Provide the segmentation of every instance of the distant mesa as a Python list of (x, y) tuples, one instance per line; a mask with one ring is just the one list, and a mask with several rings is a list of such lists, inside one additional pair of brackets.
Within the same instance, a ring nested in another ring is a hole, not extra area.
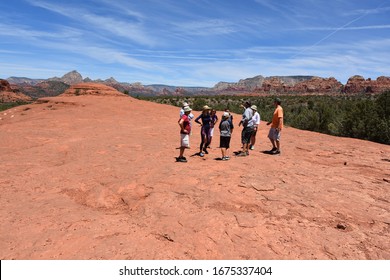
[(346, 85), (344, 85), (333, 77), (327, 78), (312, 76), (274, 76), (265, 78), (261, 76), (255, 76), (257, 77), (241, 80), (237, 83), (231, 83), (221, 82), (214, 86), (215, 91), (233, 92), (237, 94), (241, 92), (246, 92), (252, 94), (310, 94), (323, 95), (341, 94), (343, 93), (352, 95), (357, 94), (368, 93), (379, 94), (387, 90), (390, 90), (390, 77), (380, 76), (376, 80), (366, 79), (361, 76), (354, 76), (349, 79)]
[[(154, 85), (144, 85), (138, 82), (131, 83), (123, 82), (118, 82), (115, 78), (111, 77), (105, 80), (93, 80), (87, 77), (83, 79), (82, 75), (74, 70), (59, 78), (55, 77), (47, 79), (31, 79), (24, 77), (11, 77), (7, 79), (14, 92), (17, 91), (31, 98), (36, 98), (60, 95), (68, 90), (72, 91), (71, 86), (84, 84), (97, 83), (109, 86), (120, 92), (135, 96), (185, 96), (208, 95), (258, 95), (281, 94), (324, 95), (331, 95), (346, 94), (350, 95), (361, 94), (379, 94), (390, 89), (390, 77), (381, 76), (374, 80), (356, 75), (349, 78), (348, 82), (344, 85), (339, 81), (332, 77), (327, 78), (312, 76), (276, 76), (264, 77), (260, 75), (250, 78), (242, 79), (237, 82), (219, 82), (215, 86), (210, 88), (204, 87), (179, 87), (168, 85), (152, 84)], [(90, 89), (83, 89), (87, 92), (94, 92)], [(78, 93), (82, 92), (83, 88), (79, 88)]]
[(226, 83), (220, 82), (213, 88), (219, 91), (231, 91), (236, 92), (245, 91), (249, 93), (260, 94), (306, 94), (310, 93), (325, 94), (335, 94), (341, 92), (343, 85), (334, 78), (323, 78), (311, 76), (272, 76), (266, 78), (262, 76), (258, 76), (242, 80), (237, 83)]
[(125, 94), (120, 92), (114, 88), (103, 84), (90, 82), (88, 83), (81, 83), (73, 85), (62, 94), (59, 96), (80, 95), (93, 95), (112, 96), (125, 96)]

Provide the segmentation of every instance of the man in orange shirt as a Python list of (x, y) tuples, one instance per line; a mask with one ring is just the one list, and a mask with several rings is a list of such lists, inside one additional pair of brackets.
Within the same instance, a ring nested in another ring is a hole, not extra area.
[(272, 121), (267, 123), (267, 125), (271, 125), (271, 127), (268, 136), (273, 146), (272, 150), (270, 152), (271, 154), (276, 155), (280, 154), (280, 141), (281, 131), (283, 128), (283, 109), (281, 106), (281, 101), (278, 97), (274, 100), (275, 110), (273, 116)]

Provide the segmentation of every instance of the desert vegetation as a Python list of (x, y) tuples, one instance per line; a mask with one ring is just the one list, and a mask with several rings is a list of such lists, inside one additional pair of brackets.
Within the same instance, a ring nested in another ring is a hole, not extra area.
[(16, 102), (5, 102), (5, 103), (0, 101), (0, 112), (6, 110), (7, 110), (14, 107), (27, 104), (31, 102), (20, 101)]
[[(331, 96), (314, 96), (290, 95), (280, 96), (285, 114), (285, 124), (292, 127), (328, 134), (336, 136), (357, 138), (385, 144), (390, 144), (390, 90), (378, 95), (369, 95), (365, 94), (350, 96), (345, 95)], [(253, 104), (257, 105), (262, 120), (266, 121), (271, 119), (274, 110), (273, 103), (274, 96), (224, 96), (211, 96), (185, 97), (181, 96), (147, 97), (138, 97), (138, 98), (164, 104), (168, 104), (180, 107), (185, 100), (190, 103), (193, 110), (200, 111), (202, 107), (206, 104), (218, 110), (223, 110), (227, 108), (232, 112), (240, 114), (243, 109), (239, 106), (245, 101), (249, 101)]]

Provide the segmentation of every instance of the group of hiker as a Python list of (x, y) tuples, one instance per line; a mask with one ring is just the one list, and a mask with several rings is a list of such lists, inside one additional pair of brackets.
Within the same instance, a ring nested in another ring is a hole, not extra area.
[[(215, 110), (206, 105), (204, 106), (201, 114), (197, 118), (192, 114), (192, 110), (187, 102), (184, 102), (180, 112), (180, 118), (178, 122), (180, 127), (180, 155), (175, 159), (179, 162), (188, 162), (184, 155), (185, 149), (190, 148), (190, 139), (192, 124), (192, 120), (201, 125), (201, 141), (198, 155), (203, 158), (208, 152), (214, 134), (214, 130), (219, 120)], [(256, 135), (261, 119), (256, 105), (252, 105), (248, 100), (242, 106), (244, 111), (238, 126), (242, 126), (241, 138), (242, 150), (235, 155), (240, 157), (249, 156), (249, 151), (254, 150), (254, 146), (256, 142)], [(271, 126), (268, 135), (273, 148), (268, 152), (273, 155), (280, 155), (280, 138), (283, 127), (283, 111), (280, 98), (275, 98), (274, 103), (275, 109), (272, 120), (266, 124)], [(220, 136), (220, 146), (222, 155), (221, 160), (225, 161), (230, 159), (228, 152), (230, 145), (231, 136), (234, 129), (233, 120), (233, 116), (226, 108), (218, 125)]]

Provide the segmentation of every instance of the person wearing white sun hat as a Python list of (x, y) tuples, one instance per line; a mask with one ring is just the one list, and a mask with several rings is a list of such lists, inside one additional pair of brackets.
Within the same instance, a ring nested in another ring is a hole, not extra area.
[(210, 138), (211, 118), (210, 112), (211, 108), (209, 106), (205, 105), (206, 106), (203, 106), (202, 114), (198, 116), (195, 120), (195, 122), (201, 125), (201, 139), (199, 156), (204, 157), (205, 154), (208, 154), (207, 147), (208, 147), (210, 142)]
[[(189, 103), (185, 102), (183, 102), (182, 107), (180, 110), (180, 116), (181, 118), (183, 114), (184, 116), (185, 111), (184, 113), (184, 108), (187, 107), (191, 106), (190, 105)], [(191, 113), (190, 112), (189, 117), (191, 120), (194, 118), (194, 115)]]
[(178, 122), (178, 123), (180, 127), (180, 142), (181, 140), (180, 147), (180, 152), (179, 157), (175, 158), (177, 162), (187, 162), (187, 160), (184, 156), (184, 153), (185, 149), (190, 147), (190, 143), (191, 125), (191, 121), (189, 117), (188, 117), (192, 110), (189, 106), (185, 106), (183, 110), (184, 110), (184, 114), (183, 114)]

